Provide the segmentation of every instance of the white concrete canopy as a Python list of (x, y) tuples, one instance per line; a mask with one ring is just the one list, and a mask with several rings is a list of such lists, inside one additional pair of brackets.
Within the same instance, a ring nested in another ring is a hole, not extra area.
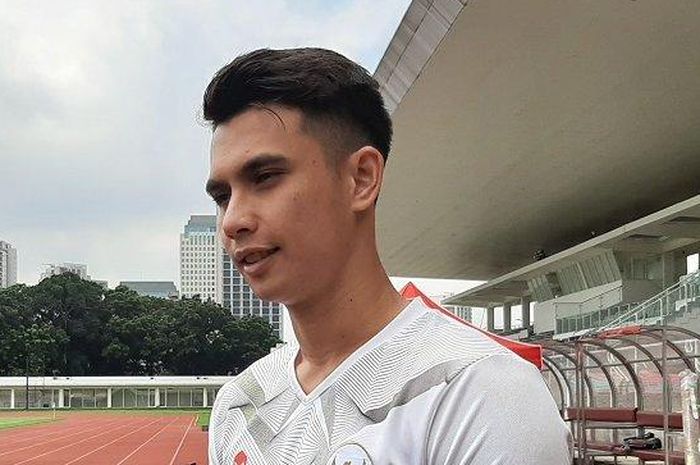
[(700, 9), (696, 0), (652, 1), (505, 0), (441, 1), (415, 1), (411, 6), (376, 73), (394, 110), (395, 140), (379, 202), (378, 229), (381, 256), (391, 275), (447, 278), (490, 279), (534, 262), (533, 255), (540, 248), (550, 255), (700, 193)]
[(496, 278), (486, 283), (453, 296), (443, 301), (443, 305), (462, 305), (485, 306), (503, 302), (515, 301), (529, 294), (527, 280), (539, 275), (551, 272), (605, 250), (654, 254), (660, 254), (686, 248), (690, 251), (697, 251), (700, 247), (700, 195), (694, 197), (620, 227), (551, 256)]
[[(203, 376), (71, 376), (59, 376), (53, 377), (29, 376), (28, 381), (30, 388), (69, 388), (122, 387), (147, 387), (151, 386), (184, 387), (194, 386), (201, 387), (211, 386), (218, 387), (233, 379), (233, 376), (207, 375)], [(12, 377), (0, 377), (0, 389), (13, 387), (24, 388), (27, 381), (27, 377), (16, 376)]]

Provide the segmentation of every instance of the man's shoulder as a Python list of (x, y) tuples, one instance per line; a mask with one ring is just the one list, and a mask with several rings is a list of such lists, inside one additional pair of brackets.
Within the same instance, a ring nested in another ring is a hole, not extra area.
[(434, 310), (425, 307), (416, 311), (416, 315), (405, 325), (372, 350), (367, 352), (348, 369), (338, 381), (338, 388), (349, 396), (364, 414), (375, 421), (381, 421), (392, 408), (403, 404), (435, 387), (447, 384), (467, 367), (482, 359), (511, 352), (477, 329)]
[[(570, 463), (570, 432), (560, 417), (558, 409), (539, 371), (535, 365), (522, 359), (513, 353), (488, 356), (463, 369), (442, 392), (435, 406), (428, 430), (426, 449), (428, 456), (427, 463), (451, 463), (449, 459), (456, 452), (458, 456), (473, 453), (473, 463), (498, 463), (557, 464)], [(470, 449), (470, 444), (479, 443), (481, 447), (477, 450)], [(508, 438), (507, 445), (503, 438)]]
[(422, 359), (430, 360), (430, 364), (458, 361), (468, 365), (491, 355), (508, 354), (513, 353), (479, 329), (443, 310), (434, 309), (423, 306), (422, 313), (390, 341), (384, 351), (391, 352), (401, 347), (405, 350), (410, 358), (418, 361)]

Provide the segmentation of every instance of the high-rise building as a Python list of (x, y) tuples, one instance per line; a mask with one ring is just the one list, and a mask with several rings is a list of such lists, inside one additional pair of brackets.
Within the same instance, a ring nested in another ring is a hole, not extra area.
[(44, 271), (41, 275), (41, 280), (48, 278), (52, 276), (56, 276), (65, 273), (72, 273), (78, 275), (82, 279), (87, 280), (91, 279), (87, 272), (87, 265), (75, 263), (55, 263), (53, 264), (49, 264), (43, 265), (46, 267)]
[(6, 242), (0, 240), (0, 288), (4, 288), (16, 284), (17, 280), (17, 253), (16, 249)]
[(216, 263), (217, 251), (216, 228), (216, 215), (192, 215), (180, 236), (180, 262), (181, 296), (186, 297), (192, 297), (197, 295), (203, 300), (216, 300), (216, 278), (217, 274)]

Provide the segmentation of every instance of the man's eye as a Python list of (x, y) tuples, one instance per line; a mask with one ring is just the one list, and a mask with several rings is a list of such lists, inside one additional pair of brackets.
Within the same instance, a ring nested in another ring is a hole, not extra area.
[(262, 172), (255, 176), (255, 183), (258, 184), (262, 184), (266, 182), (267, 182), (281, 173), (277, 172)]

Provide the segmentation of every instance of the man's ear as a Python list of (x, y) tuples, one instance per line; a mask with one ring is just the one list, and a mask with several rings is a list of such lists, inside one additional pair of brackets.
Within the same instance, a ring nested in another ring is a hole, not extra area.
[(366, 210), (375, 204), (382, 184), (384, 167), (384, 160), (382, 154), (375, 148), (371, 146), (365, 146), (350, 155), (348, 161), (352, 183), (351, 202), (352, 211), (360, 212)]

